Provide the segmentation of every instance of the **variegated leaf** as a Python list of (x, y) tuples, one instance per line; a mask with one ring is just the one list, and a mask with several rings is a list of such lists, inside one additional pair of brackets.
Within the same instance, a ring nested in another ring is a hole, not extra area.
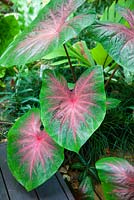
[(119, 24), (111, 23), (98, 23), (93, 25), (90, 30), (91, 30), (91, 35), (89, 35), (97, 41), (101, 43), (115, 61), (119, 64), (126, 69), (130, 71), (134, 71), (134, 13), (128, 9), (121, 9), (121, 13), (126, 20), (127, 20), (129, 25), (127, 26)]
[(29, 27), (21, 34), (17, 37), (15, 41), (11, 43), (11, 44), (7, 50), (3, 55), (0, 60), (0, 64), (9, 66), (16, 65), (23, 65), (26, 63), (32, 62), (41, 58), (51, 52), (65, 42), (72, 38), (77, 36), (83, 29), (93, 23), (95, 16), (91, 14), (87, 15), (81, 14), (83, 15), (76, 16), (72, 19), (68, 19), (71, 13), (75, 11), (85, 0), (51, 0), (49, 4), (48, 4), (42, 9), (37, 17)]
[(101, 66), (92, 67), (83, 73), (76, 83), (75, 87), (72, 91), (68, 88), (67, 83), (63, 76), (59, 75), (55, 76), (50, 72), (46, 72), (42, 87), (40, 96), (41, 108), (41, 117), (44, 125), (46, 129), (49, 133), (52, 138), (60, 145), (70, 150), (78, 152), (80, 148), (87, 140), (99, 126), (104, 118), (105, 114), (105, 110), (106, 108), (104, 87), (103, 72)]
[(111, 200), (128, 200), (133, 199), (134, 195), (134, 167), (128, 163), (129, 162), (125, 160), (120, 158), (113, 157), (109, 157), (107, 158), (103, 158), (96, 162), (96, 167), (98, 171), (99, 177), (101, 181), (103, 189), (104, 194), (106, 199)]
[(8, 134), (8, 164), (12, 173), (19, 182), (29, 191), (35, 188), (44, 182), (52, 176), (57, 170), (61, 164), (64, 158), (63, 153), (63, 149), (57, 145), (45, 131), (40, 129), (41, 124), (40, 117), (40, 111), (37, 109), (32, 109), (19, 119), (16, 122), (11, 129)]

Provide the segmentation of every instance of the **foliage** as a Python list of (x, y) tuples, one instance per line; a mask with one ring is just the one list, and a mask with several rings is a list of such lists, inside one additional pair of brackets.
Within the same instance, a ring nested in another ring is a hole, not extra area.
[(107, 157), (109, 158), (104, 158), (96, 162), (96, 167), (98, 171), (100, 179), (101, 180), (104, 193), (106, 199), (111, 200), (121, 199), (122, 200), (128, 200), (133, 198), (134, 196), (134, 167), (127, 162), (126, 160), (119, 158), (111, 157)]
[(93, 23), (95, 16), (91, 14), (92, 15), (79, 15), (69, 20), (67, 20), (72, 12), (74, 12), (85, 0), (67, 0), (65, 1), (61, 0), (55, 1), (53, 0), (43, 8), (38, 15), (38, 16), (26, 30), (21, 34), (17, 37), (15, 41), (11, 43), (11, 44), (7, 50), (3, 55), (0, 62), (3, 65), (13, 66), (15, 64), (19, 65), (23, 65), (26, 63), (32, 62), (36, 60), (41, 58), (49, 53), (57, 47), (66, 42), (70, 39), (77, 36), (84, 28)]
[(39, 185), (45, 181), (55, 173), (61, 164), (63, 160), (63, 149), (60, 147), (55, 143), (53, 141), (44, 130), (40, 130), (41, 123), (40, 118), (40, 111), (37, 109), (32, 109), (18, 120), (10, 130), (8, 134), (8, 164), (13, 174), (20, 183), (25, 186), (25, 188), (29, 191), (35, 188)]
[(134, 46), (133, 48), (134, 39), (133, 34), (134, 36), (133, 23), (133, 12), (128, 9), (126, 9), (126, 10), (122, 8), (120, 11), (121, 15), (126, 19), (129, 25), (127, 26), (129, 27), (119, 24), (109, 23), (105, 23), (99, 22), (94, 25), (93, 26), (91, 30), (93, 37), (93, 38), (99, 42), (101, 42), (104, 47), (108, 52), (114, 59), (116, 62), (124, 68), (128, 70), (133, 72), (134, 68), (133, 69), (134, 56), (133, 58), (134, 52)]
[(122, 17), (117, 11), (118, 11), (118, 7), (129, 8), (131, 11), (132, 9), (133, 11), (134, 7), (133, 1), (129, 0), (125, 1), (127, 0), (118, 0), (118, 5), (116, 1), (112, 1), (114, 2), (109, 6), (111, 7), (106, 7), (106, 8), (101, 17), (102, 22), (103, 21), (107, 21), (112, 22), (125, 24), (123, 23), (125, 22)]
[(19, 117), (33, 107), (39, 107), (39, 93), (41, 86), (41, 82), (40, 78), (38, 74), (40, 70), (34, 69), (30, 69), (26, 66), (23, 70), (18, 68), (15, 69), (16, 71), (10, 69), (6, 69), (4, 80), (5, 88), (0, 93), (0, 97), (1, 97), (0, 101), (1, 105), (1, 120), (4, 120), (15, 121), (15, 119)]
[(0, 39), (1, 37), (0, 44), (0, 55), (5, 51), (7, 47), (14, 38), (19, 32), (20, 28), (19, 27), (18, 22), (15, 17), (14, 15), (9, 15), (5, 16), (1, 16), (0, 19)]
[(48, 1), (38, 0), (34, 0), (30, 1), (26, 0), (12, 0), (12, 1), (14, 4), (14, 9), (17, 11), (18, 15), (18, 21), (22, 30), (30, 24), (37, 16), (39, 12), (46, 3), (47, 5)]
[[(57, 75), (57, 77), (50, 73), (45, 73), (44, 79), (40, 96), (41, 108), (41, 114), (43, 123), (47, 131), (54, 140), (62, 146), (70, 150), (78, 152), (80, 148), (98, 127), (102, 121), (104, 117), (105, 113), (105, 97), (103, 85), (103, 80), (102, 71), (100, 66), (96, 67), (93, 67), (83, 73), (78, 80), (73, 90), (69, 90), (66, 80), (61, 75)], [(70, 147), (70, 141), (72, 141), (72, 145)], [(96, 117), (95, 113), (99, 113)]]
[(5, 86), (5, 85), (3, 81), (2, 80), (4, 77), (6, 73), (6, 68), (2, 67), (0, 69), (0, 89), (1, 87), (4, 88)]
[[(133, 125), (134, 121), (133, 114), (134, 91), (134, 87), (133, 85), (129, 85), (125, 83), (124, 79), (123, 77), (122, 80), (118, 80), (117, 82), (111, 81), (111, 82), (108, 88), (107, 95), (111, 98), (118, 103), (119, 103), (117, 107), (113, 107), (115, 106), (114, 104), (108, 105), (106, 115), (100, 127), (95, 132), (91, 137), (89, 141), (82, 147), (81, 154), (85, 159), (90, 157), (93, 163), (101, 157), (104, 156), (110, 156), (108, 155), (115, 156), (124, 157), (128, 155), (128, 158), (131, 157), (131, 153), (133, 155), (134, 151), (133, 146), (134, 137), (133, 130)], [(121, 79), (121, 74), (118, 78)], [(109, 98), (106, 100), (109, 101)]]
[[(103, 66), (103, 68), (107, 67), (111, 63), (113, 59), (109, 56), (107, 52), (100, 43), (98, 43), (95, 48), (91, 49), (91, 53), (93, 58), (97, 64)], [(101, 51), (101, 55), (100, 53)]]
[[(89, 6), (89, 1), (79, 0), (51, 0), (46, 6), (42, 7), (42, 1), (31, 1), (28, 8), (28, 1), (17, 1), (13, 0), (14, 4), (18, 8), (19, 18), (17, 22), (21, 23), (21, 29), (26, 29), (16, 37), (17, 32), (13, 35), (12, 40), (8, 41), (9, 47), (5, 46), (5, 51), (1, 57), (0, 62), (2, 66), (0, 73), (1, 78), (6, 87), (0, 93), (2, 106), (5, 107), (6, 113), (18, 118), (8, 133), (8, 164), (13, 174), (20, 183), (29, 191), (35, 188), (51, 177), (62, 163), (64, 158), (63, 153), (64, 148), (76, 152), (79, 161), (72, 166), (81, 171), (81, 181), (80, 188), (84, 193), (85, 198), (89, 199), (94, 198), (95, 187), (93, 179), (99, 182), (94, 164), (97, 159), (107, 154), (106, 151), (111, 155), (113, 150), (132, 150), (133, 132), (133, 97), (131, 97), (133, 90), (133, 18), (133, 13), (130, 9), (119, 8), (124, 18), (116, 13), (116, 2), (111, 1), (103, 3), (103, 8), (106, 7), (103, 16), (97, 15), (99, 20), (95, 21), (94, 9), (90, 12), (86, 7), (87, 4), (91, 9), (98, 1), (94, 0)], [(125, 7), (133, 9), (132, 5), (130, 1), (117, 1)], [(99, 43), (92, 42), (91, 44), (86, 43), (87, 35)], [(13, 75), (9, 76), (7, 74), (10, 70), (12, 66)], [(117, 163), (111, 163), (114, 170), (114, 164), (118, 168)], [(104, 193), (107, 193), (107, 188), (104, 187)], [(40, 80), (42, 80), (42, 88), (40, 85)], [(98, 164), (95, 165), (99, 172)], [(123, 165), (118, 165), (121, 170)], [(83, 40), (80, 40), (82, 34)], [(118, 198), (124, 198), (123, 195)], [(103, 1), (99, 1), (101, 5)], [(126, 82), (130, 82), (128, 86)], [(94, 48), (91, 48), (93, 43)], [(106, 100), (105, 90), (107, 95)]]
[(84, 178), (79, 187), (80, 192), (81, 190), (82, 195), (82, 199), (87, 199), (94, 200), (94, 194), (92, 182), (89, 176), (85, 177), (87, 178)]

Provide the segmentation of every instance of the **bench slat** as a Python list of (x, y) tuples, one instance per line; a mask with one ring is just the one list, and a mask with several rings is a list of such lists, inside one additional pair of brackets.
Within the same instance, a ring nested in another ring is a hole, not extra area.
[(7, 192), (5, 186), (2, 175), (1, 174), (0, 172), (0, 199), (3, 200), (9, 200)]
[(56, 177), (61, 187), (66, 194), (67, 198), (70, 200), (75, 200), (67, 185), (62, 177), (62, 176), (58, 171), (56, 174)]
[(67, 196), (66, 195), (60, 186), (60, 185), (57, 180), (56, 177), (57, 176), (53, 176), (50, 180), (48, 180), (45, 184), (41, 186), (37, 189), (36, 190), (38, 194), (40, 200), (44, 200), (44, 196), (45, 198), (45, 200), (68, 200)]

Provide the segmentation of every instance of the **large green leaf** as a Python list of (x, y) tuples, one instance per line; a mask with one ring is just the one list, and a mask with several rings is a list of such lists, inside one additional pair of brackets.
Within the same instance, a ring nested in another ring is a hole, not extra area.
[(63, 152), (63, 148), (59, 147), (50, 137), (45, 131), (40, 129), (41, 124), (40, 117), (40, 111), (37, 109), (31, 109), (30, 111), (16, 121), (12, 128), (10, 130), (8, 134), (8, 164), (10, 169), (12, 173), (19, 182), (29, 191), (35, 188), (40, 185), (52, 176), (57, 170), (63, 161), (64, 157)]
[(12, 41), (14, 37), (18, 34), (20, 30), (19, 25), (14, 15), (12, 14), (13, 15), (1, 16), (0, 19), (0, 55), (5, 51), (8, 46)]
[(108, 66), (112, 61), (113, 59), (109, 56), (107, 52), (100, 43), (98, 43), (95, 48), (91, 49), (91, 53), (94, 59), (97, 64), (103, 66), (104, 68)]
[(121, 9), (120, 11), (123, 16), (128, 22), (129, 23), (128, 27), (124, 25), (111, 23), (99, 23), (99, 22), (93, 25), (90, 30), (91, 30), (91, 37), (102, 44), (107, 51), (114, 60), (125, 69), (133, 72), (134, 70), (134, 25), (134, 13), (127, 9)]
[(83, 29), (93, 23), (95, 16), (91, 14), (87, 15), (81, 14), (83, 15), (76, 16), (72, 19), (68, 19), (71, 13), (75, 11), (85, 0), (51, 0), (49, 4), (48, 4), (40, 11), (38, 16), (28, 28), (21, 34), (17, 37), (15, 41), (11, 44), (7, 50), (3, 55), (0, 61), (1, 64), (10, 66), (15, 65), (24, 65), (25, 63), (32, 62), (36, 60), (41, 58), (49, 53), (56, 48), (70, 39), (77, 36)]
[(134, 167), (128, 163), (129, 162), (121, 158), (111, 157), (107, 157), (109, 158), (103, 158), (96, 162), (96, 167), (98, 172), (99, 178), (100, 178), (103, 190), (106, 200), (126, 200), (133, 199), (134, 195)]
[(104, 89), (103, 69), (98, 65), (97, 67), (91, 67), (82, 74), (75, 85), (74, 89), (70, 90), (69, 89), (66, 81), (62, 75), (55, 75), (50, 71), (45, 71), (43, 83), (40, 95), (41, 111), (41, 117), (46, 130), (53, 139), (60, 145), (68, 149), (73, 151), (78, 152), (80, 148), (87, 140), (99, 126), (103, 120), (105, 115), (106, 105), (106, 99)]

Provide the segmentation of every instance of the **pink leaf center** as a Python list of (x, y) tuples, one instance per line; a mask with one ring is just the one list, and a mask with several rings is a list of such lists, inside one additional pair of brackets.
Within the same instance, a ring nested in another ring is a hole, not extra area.
[(67, 86), (65, 79), (64, 80), (62, 76), (62, 82), (58, 81), (52, 74), (50, 74), (50, 78), (48, 88), (49, 86), (49, 93), (47, 96), (48, 101), (50, 105), (49, 112), (52, 112), (53, 119), (59, 120), (60, 124), (60, 133), (62, 130), (63, 125), (65, 125), (68, 130), (72, 130), (74, 139), (76, 140), (76, 133), (80, 124), (80, 123), (84, 123), (87, 126), (86, 120), (85, 119), (87, 115), (93, 116), (90, 110), (91, 106), (95, 106), (95, 104), (92, 99), (93, 99), (93, 95), (94, 93), (92, 90), (93, 80), (92, 80), (94, 72), (91, 73), (91, 74), (86, 77), (82, 78), (80, 78), (77, 82), (75, 87), (74, 90), (70, 91)]
[(18, 152), (19, 155), (21, 160), (21, 163), (25, 163), (29, 172), (31, 178), (33, 171), (36, 173), (36, 167), (40, 166), (40, 164), (45, 171), (45, 163), (46, 163), (48, 158), (51, 159), (52, 159), (53, 155), (53, 151), (55, 150), (54, 144), (52, 140), (49, 136), (45, 131), (40, 130), (40, 120), (39, 116), (32, 114), (26, 123), (23, 126), (25, 127), (20, 129), (20, 136), (17, 142), (18, 144), (19, 151)]

